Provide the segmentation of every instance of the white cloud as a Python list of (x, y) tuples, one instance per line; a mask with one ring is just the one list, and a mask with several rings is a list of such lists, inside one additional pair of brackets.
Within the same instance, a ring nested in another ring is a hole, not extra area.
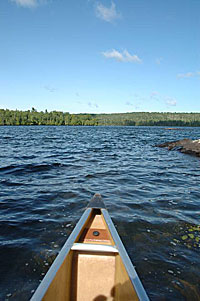
[(97, 4), (96, 9), (96, 13), (97, 17), (98, 17), (103, 20), (111, 23), (115, 20), (120, 18), (120, 14), (116, 12), (116, 6), (114, 2), (112, 2), (110, 7), (107, 7), (100, 3)]
[(37, 0), (11, 0), (11, 1), (16, 3), (17, 4), (24, 7), (30, 7), (28, 8), (33, 7), (37, 6), (38, 2), (37, 4)]
[(114, 59), (118, 61), (125, 62), (131, 62), (140, 63), (143, 61), (136, 55), (132, 55), (126, 50), (125, 50), (122, 52), (116, 51), (118, 50), (112, 49), (114, 50), (104, 52), (101, 54), (105, 55), (103, 56), (109, 59)]
[(167, 97), (166, 100), (166, 104), (170, 106), (176, 106), (177, 102), (176, 99), (169, 97)]
[(192, 72), (188, 72), (186, 73), (181, 73), (176, 76), (179, 78), (189, 78), (194, 76), (196, 74)]
[(157, 58), (155, 61), (157, 65), (160, 65), (162, 60), (164, 59), (162, 58)]
[(177, 100), (173, 97), (168, 96), (164, 95), (163, 95), (157, 91), (153, 91), (150, 95), (150, 100), (153, 102), (165, 103), (168, 106), (176, 106), (177, 104)]
[(181, 73), (177, 75), (177, 78), (187, 78), (196, 77), (200, 76), (200, 71), (195, 71), (197, 72), (193, 72)]

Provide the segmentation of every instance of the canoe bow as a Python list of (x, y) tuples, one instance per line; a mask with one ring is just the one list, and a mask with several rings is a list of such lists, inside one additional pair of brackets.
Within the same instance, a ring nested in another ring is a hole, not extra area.
[(145, 301), (149, 299), (141, 282), (111, 219), (100, 194), (95, 194), (79, 221), (72, 232), (52, 265), (32, 297), (30, 301), (37, 301), (41, 300), (48, 301), (102, 301), (106, 300), (127, 301), (140, 300)]

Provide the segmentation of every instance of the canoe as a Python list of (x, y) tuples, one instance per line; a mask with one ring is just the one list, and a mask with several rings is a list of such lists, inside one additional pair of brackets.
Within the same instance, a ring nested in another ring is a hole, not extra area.
[(47, 273), (32, 297), (30, 301), (37, 301), (41, 300), (48, 301), (101, 301), (110, 300), (123, 301), (140, 300), (144, 301), (149, 299), (118, 234), (116, 229), (103, 202), (100, 194), (95, 194), (88, 206)]

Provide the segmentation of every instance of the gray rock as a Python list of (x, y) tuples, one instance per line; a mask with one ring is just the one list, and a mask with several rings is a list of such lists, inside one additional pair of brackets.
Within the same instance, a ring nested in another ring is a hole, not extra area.
[(182, 139), (182, 140), (167, 142), (155, 146), (160, 147), (167, 147), (169, 151), (170, 150), (178, 150), (183, 153), (195, 155), (195, 156), (200, 157), (200, 139), (196, 140), (186, 139)]

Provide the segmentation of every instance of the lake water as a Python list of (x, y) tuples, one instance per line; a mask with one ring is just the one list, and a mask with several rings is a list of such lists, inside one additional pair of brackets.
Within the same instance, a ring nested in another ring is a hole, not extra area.
[(154, 147), (158, 143), (185, 138), (200, 139), (200, 128), (186, 128), (171, 131), (160, 127), (73, 127), (35, 126), (21, 127), (0, 127), (0, 292), (0, 300), (28, 300), (37, 286), (79, 219), (93, 194), (97, 192), (101, 193), (115, 225), (151, 300), (200, 300), (200, 159), (180, 152)]

